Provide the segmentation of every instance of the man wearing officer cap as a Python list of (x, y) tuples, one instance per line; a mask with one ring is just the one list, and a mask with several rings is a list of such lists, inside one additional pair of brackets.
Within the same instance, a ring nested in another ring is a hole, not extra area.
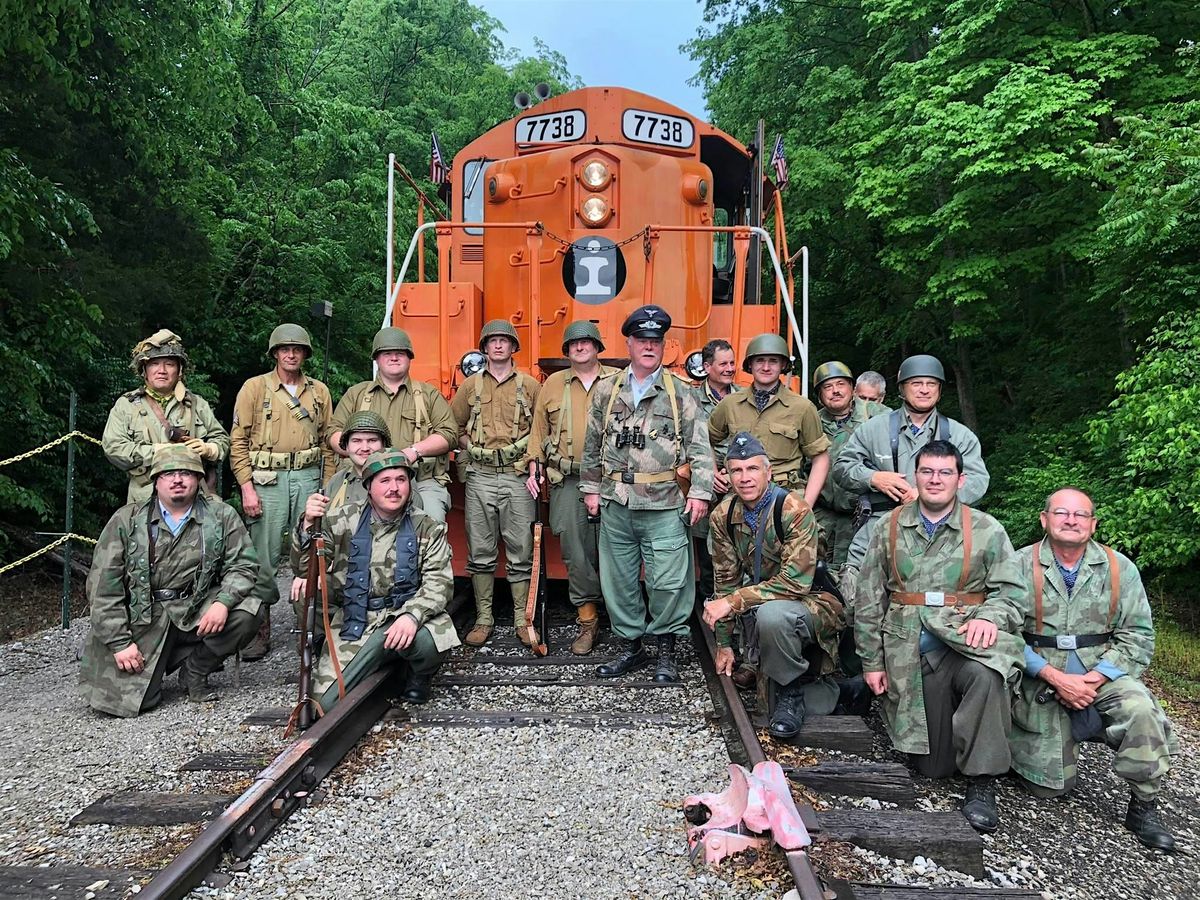
[(747, 431), (734, 435), (726, 453), (726, 466), (733, 493), (713, 509), (711, 523), (716, 596), (704, 605), (704, 620), (717, 634), (717, 672), (732, 675), (733, 661), (731, 626), (734, 615), (742, 617), (743, 652), (757, 658), (757, 665), (774, 690), (774, 705), (769, 726), (771, 737), (786, 741), (796, 738), (807, 715), (829, 715), (835, 708), (840, 692), (831, 675), (836, 667), (839, 633), (845, 625), (841, 603), (831, 594), (813, 590), (818, 550), (818, 526), (812, 511), (800, 491), (789, 491), (771, 482), (771, 462), (761, 442)]
[(207, 401), (186, 388), (183, 379), (189, 360), (180, 337), (167, 329), (161, 329), (134, 347), (130, 366), (144, 381), (143, 385), (119, 397), (111, 410), (102, 435), (103, 450), (110, 462), (129, 475), (127, 503), (145, 502), (153, 491), (149, 471), (155, 450), (169, 444), (186, 445), (213, 469), (229, 454), (230, 437), (217, 419)]
[(162, 677), (179, 668), (181, 685), (193, 702), (216, 700), (216, 693), (207, 685), (207, 676), (253, 637), (259, 625), (260, 601), (251, 593), (257, 567), (251, 540), (235, 510), (199, 490), (205, 472), (199, 456), (185, 445), (167, 444), (156, 449), (149, 470), (152, 494), (146, 501), (124, 505), (110, 519), (99, 537), (86, 587), (91, 607), (89, 635), (80, 671), (81, 693), (94, 710), (131, 718), (160, 704)]
[[(675, 637), (687, 633), (687, 621), (695, 599), (689, 528), (707, 513), (713, 478), (713, 462), (706, 427), (691, 387), (662, 368), (666, 336), (672, 319), (661, 307), (651, 304), (634, 310), (622, 325), (631, 364), (624, 374), (600, 382), (593, 392), (587, 427), (580, 484), (589, 515), (600, 515), (600, 571), (601, 583), (614, 633), (626, 642), (623, 654), (596, 670), (601, 677), (619, 677), (651, 662), (641, 643), (646, 635), (655, 637), (658, 653), (655, 681), (674, 682), (680, 679), (674, 657)], [(642, 601), (638, 575), (644, 563), (649, 611)], [(690, 483), (685, 490), (676, 478), (690, 465)]]
[(415, 355), (411, 339), (406, 331), (395, 327), (384, 327), (374, 336), (372, 350), (373, 358), (378, 370), (375, 379), (355, 384), (343, 395), (334, 412), (330, 427), (329, 445), (337, 455), (345, 457), (349, 453), (342, 444), (343, 432), (355, 414), (369, 411), (381, 415), (392, 437), (384, 445), (398, 447), (416, 468), (417, 478), (413, 485), (414, 500), (420, 497), (420, 508), (436, 520), (444, 523), (450, 507), (449, 482), (449, 449), (457, 444), (458, 429), (448, 403), (435, 386), (410, 378), (410, 368)]
[[(342, 686), (347, 692), (381, 665), (397, 660), (405, 660), (411, 671), (401, 699), (414, 704), (425, 703), (443, 652), (460, 644), (452, 621), (445, 611), (453, 592), (451, 552), (444, 525), (410, 506), (413, 464), (401, 450), (390, 448), (370, 454), (361, 472), (368, 500), (360, 506), (344, 504), (326, 512), (326, 506), (310, 497), (303, 516), (293, 532), (291, 560), (294, 571), (306, 571), (313, 533), (321, 516), (329, 550), (327, 574), (330, 606), (336, 607), (331, 620), (333, 650), (340, 666)], [(339, 699), (340, 689), (328, 646), (322, 652), (313, 681), (313, 696), (327, 712)], [(293, 586), (293, 601), (299, 601), (302, 582)]]

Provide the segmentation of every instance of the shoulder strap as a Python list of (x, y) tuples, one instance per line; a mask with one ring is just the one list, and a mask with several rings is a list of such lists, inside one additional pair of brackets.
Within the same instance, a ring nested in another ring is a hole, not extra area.
[(675, 467), (681, 464), (682, 441), (680, 411), (678, 399), (673, 376), (664, 368), (662, 374), (665, 389), (669, 399), (673, 419), (675, 450)]
[(616, 400), (622, 385), (622, 379), (618, 377), (614, 379), (612, 389), (606, 406), (604, 420), (602, 426), (602, 435), (607, 432), (611, 419)]
[(1110, 628), (1114, 626), (1118, 606), (1120, 591), (1120, 583), (1119, 564), (1115, 553), (1108, 545), (1101, 545), (1108, 558), (1110, 573), (1110, 602), (1108, 620)]
[(422, 433), (430, 422), (425, 402), (423, 386), (410, 379), (408, 384), (413, 396), (415, 421), (414, 430), (413, 445), (428, 436)]
[(935, 411), (938, 421), (938, 427), (937, 431), (939, 441), (950, 441), (949, 421), (946, 417)]
[(898, 409), (892, 412), (889, 420), (890, 446), (893, 465), (893, 472), (900, 473), (898, 458), (899, 437), (902, 415), (902, 411)]
[(776, 496), (773, 506), (773, 518), (777, 540), (782, 544), (784, 539), (783, 522), (783, 504), (788, 492), (781, 490)]
[(735, 505), (737, 501), (733, 499), (729, 504), (726, 516), (726, 524), (727, 532), (731, 532), (732, 528), (732, 523)]
[(171, 425), (167, 419), (161, 404), (152, 398), (146, 397), (144, 400), (145, 405), (150, 409), (162, 427), (164, 434), (164, 441), (169, 441), (170, 437)]
[(964, 556), (962, 568), (957, 590), (960, 592), (964, 592), (970, 573), (970, 563), (972, 548), (972, 528), (971, 507), (961, 503), (962, 515), (963, 545)]
[(1045, 539), (1039, 541), (1033, 552), (1032, 567), (1032, 580), (1034, 597), (1035, 617), (1035, 631), (1039, 634), (1043, 632), (1043, 602), (1044, 580), (1045, 575), (1040, 563), (1040, 557)]
[(474, 379), (471, 411), (466, 430), (470, 435), (470, 442), (481, 447), (484, 443), (482, 431), (481, 412), (482, 373), (477, 373), (471, 377)]
[(566, 455), (568, 459), (573, 458), (573, 429), (570, 421), (571, 415), (571, 383), (570, 376), (564, 377), (563, 390), (558, 417), (551, 442), (551, 451), (557, 454), (560, 440), (565, 420), (567, 424), (567, 451)]
[(897, 558), (898, 534), (898, 519), (904, 506), (897, 506), (890, 515), (889, 526), (889, 546), (893, 576), (897, 585), (897, 590), (903, 590), (905, 586), (904, 581), (899, 572)]

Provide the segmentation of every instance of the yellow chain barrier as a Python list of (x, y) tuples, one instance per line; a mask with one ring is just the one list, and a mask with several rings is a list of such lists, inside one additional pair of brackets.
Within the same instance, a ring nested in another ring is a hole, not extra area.
[(63, 535), (51, 543), (13, 562), (0, 567), (0, 577), (9, 571), (16, 568), (53, 550), (72, 539), (96, 546), (97, 540), (73, 533)]
[(98, 446), (103, 446), (101, 441), (85, 433), (78, 431), (74, 431), (63, 435), (44, 445), (0, 462), (0, 467), (6, 466), (24, 460), (53, 448), (58, 445), (72, 438), (78, 437)]

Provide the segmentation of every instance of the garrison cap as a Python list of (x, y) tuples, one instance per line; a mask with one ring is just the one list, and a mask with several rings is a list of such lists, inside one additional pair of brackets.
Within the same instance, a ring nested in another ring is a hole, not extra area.
[(362, 468), (361, 479), (364, 485), (368, 485), (375, 475), (385, 470), (396, 468), (402, 468), (406, 470), (411, 478), (415, 476), (415, 469), (401, 450), (389, 447), (372, 453), (366, 460)]
[(726, 460), (746, 460), (761, 456), (768, 456), (760, 440), (748, 432), (743, 431), (737, 433), (731, 440), (726, 455)]
[(198, 454), (183, 444), (171, 444), (160, 445), (153, 454), (149, 475), (152, 479), (161, 474), (174, 471), (188, 471), (204, 476), (204, 467)]
[(621, 328), (622, 336), (631, 337), (664, 339), (671, 325), (671, 316), (659, 306), (654, 304), (647, 304), (636, 309), (627, 317)]

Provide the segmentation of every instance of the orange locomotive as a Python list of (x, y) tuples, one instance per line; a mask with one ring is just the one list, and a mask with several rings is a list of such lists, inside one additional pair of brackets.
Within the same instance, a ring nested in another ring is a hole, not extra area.
[[(786, 314), (795, 354), (807, 372), (807, 314), (802, 332), (792, 311), (791, 294), (772, 237), (761, 228), (764, 200), (773, 207), (776, 237), (784, 245), (780, 201), (772, 183), (762, 176), (762, 160), (735, 138), (661, 100), (629, 90), (595, 86), (548, 98), (479, 136), (455, 155), (450, 171), (450, 219), (423, 223), (427, 199), (421, 195), (417, 227), (398, 277), (393, 272), (392, 168), (389, 172), (387, 323), (406, 329), (417, 349), (410, 376), (436, 385), (449, 398), (473, 366), (483, 364), (476, 343), (483, 323), (502, 318), (515, 327), (521, 345), (513, 363), (539, 380), (569, 363), (561, 356), (562, 330), (574, 319), (595, 321), (608, 348), (603, 363), (625, 366), (620, 324), (634, 308), (652, 301), (670, 312), (673, 324), (665, 346), (664, 365), (699, 378), (699, 349), (712, 337), (730, 340), (739, 359), (753, 335), (779, 331), (781, 310)], [(424, 280), (425, 231), (436, 234), (438, 281)], [(776, 277), (773, 293), (761, 291), (763, 247)], [(452, 542), (462, 548), (461, 522), (451, 522)], [(557, 553), (551, 553), (550, 575), (564, 575)], [(418, 280), (404, 281), (415, 252)]]

